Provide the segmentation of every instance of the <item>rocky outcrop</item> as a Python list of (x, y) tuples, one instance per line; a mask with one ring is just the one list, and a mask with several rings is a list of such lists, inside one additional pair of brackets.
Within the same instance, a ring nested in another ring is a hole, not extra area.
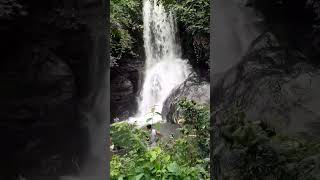
[(211, 107), (214, 112), (213, 114), (215, 122), (219, 124), (222, 115), (230, 108), (235, 107), (245, 112), (249, 120), (264, 120), (269, 122), (284, 133), (293, 134), (301, 133), (318, 136), (320, 133), (319, 129), (320, 121), (319, 107), (320, 97), (318, 94), (320, 86), (320, 69), (313, 65), (306, 63), (307, 61), (303, 55), (297, 51), (279, 46), (274, 36), (270, 32), (259, 37), (241, 63), (236, 66), (225, 73), (221, 79), (215, 80), (215, 84), (212, 87), (211, 95), (212, 101)]
[[(229, 149), (226, 144), (228, 143), (232, 144), (233, 140), (228, 139), (224, 129), (233, 126), (226, 123), (225, 115), (229, 115), (230, 111), (234, 112), (234, 110), (244, 112), (248, 120), (253, 121), (262, 121), (275, 129), (277, 133), (290, 137), (295, 137), (304, 138), (308, 141), (319, 137), (320, 133), (319, 129), (320, 121), (320, 98), (319, 94), (320, 86), (320, 69), (309, 61), (302, 53), (296, 50), (280, 46), (279, 42), (272, 33), (265, 33), (254, 41), (248, 52), (241, 62), (220, 76), (214, 76), (211, 94), (211, 115), (214, 126), (211, 135), (211, 149), (214, 149), (211, 155), (213, 158), (211, 166), (216, 168), (212, 169), (212, 174), (216, 174), (216, 178), (226, 175), (230, 176), (230, 173), (245, 166), (238, 162), (247, 163), (243, 158), (248, 155), (252, 156), (249, 151), (245, 151), (239, 150), (233, 146)], [(297, 163), (297, 174), (304, 172), (307, 167), (318, 159), (318, 155), (313, 155)], [(267, 152), (262, 155), (253, 155), (260, 158), (257, 163), (264, 162), (271, 163), (275, 158), (268, 159)], [(313, 176), (317, 176), (318, 172), (318, 168), (308, 168), (308, 175)], [(272, 144), (273, 152), (277, 152), (282, 145), (276, 144)], [(275, 177), (265, 177), (261, 175), (259, 178), (264, 179), (277, 178)], [(300, 177), (296, 179), (305, 179)]]
[[(143, 33), (142, 29), (134, 29), (128, 27), (127, 31), (133, 39), (132, 38), (133, 43), (130, 51), (125, 51), (120, 55), (115, 52), (114, 55), (111, 50), (111, 55), (118, 57), (114, 59), (116, 63), (111, 67), (110, 78), (110, 84), (111, 90), (110, 94), (111, 114), (111, 124), (114, 118), (118, 118), (121, 120), (125, 120), (129, 117), (134, 115), (138, 109), (137, 98), (139, 96), (140, 90), (143, 80), (144, 75), (145, 53), (144, 48)], [(111, 42), (111, 46), (114, 43), (113, 45), (117, 44), (118, 42)], [(142, 25), (142, 20), (137, 24)], [(137, 12), (141, 13), (138, 9)]]
[(179, 25), (179, 33), (181, 48), (182, 54), (182, 58), (184, 59), (188, 59), (189, 64), (190, 64), (197, 75), (206, 79), (208, 82), (210, 78), (210, 66), (209, 58), (210, 54), (210, 34), (199, 34), (195, 35), (190, 32), (189, 32), (181, 25)]
[(179, 118), (181, 112), (178, 109), (178, 101), (184, 98), (195, 101), (196, 102), (202, 104), (209, 104), (210, 102), (210, 84), (207, 82), (201, 79), (194, 73), (193, 73), (189, 75), (189, 76), (181, 85), (174, 89), (170, 95), (166, 100), (164, 103), (163, 107), (162, 112), (163, 119), (165, 119), (170, 122), (176, 123)]
[(119, 66), (112, 68), (111, 73), (111, 83), (110, 81), (111, 89), (111, 98), (110, 102), (111, 106), (111, 117), (112, 119), (116, 117), (123, 120), (135, 114), (138, 106), (137, 99), (143, 78), (144, 68), (144, 61), (140, 59), (135, 59), (123, 59), (119, 60)]

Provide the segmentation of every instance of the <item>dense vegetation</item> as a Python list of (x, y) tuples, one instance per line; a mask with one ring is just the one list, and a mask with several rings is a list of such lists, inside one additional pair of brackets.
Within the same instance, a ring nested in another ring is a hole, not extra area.
[(309, 137), (295, 136), (295, 137), (286, 135), (276, 130), (276, 128), (265, 121), (248, 121), (244, 113), (239, 111), (235, 108), (231, 108), (225, 115), (219, 126), (215, 128), (215, 133), (220, 138), (215, 138), (213, 154), (213, 159), (215, 172), (214, 177), (223, 177), (224, 179), (255, 180), (279, 179), (280, 180), (315, 180), (320, 178), (319, 173), (319, 161), (320, 143), (319, 139)]
[(116, 66), (118, 60), (120, 60), (123, 56), (127, 56), (132, 57), (137, 55), (136, 49), (134, 47), (138, 45), (141, 36), (137, 36), (137, 34), (142, 34), (142, 23), (143, 25), (142, 18), (142, 0), (110, 0), (110, 6), (111, 14), (110, 12), (111, 35), (110, 43), (111, 47), (111, 66)]
[(183, 0), (176, 2), (178, 1), (172, 0), (157, 0), (164, 4), (166, 8), (174, 13), (179, 23), (180, 23), (185, 27), (187, 31), (194, 35), (209, 35), (209, 26), (210, 20), (209, 22), (210, 12), (210, 2), (207, 0), (201, 0), (197, 1), (189, 0)]
[(180, 107), (183, 112), (183, 117), (184, 124), (181, 129), (181, 135), (177, 138), (171, 138), (167, 140), (160, 141), (157, 147), (151, 148), (148, 147), (148, 141), (149, 133), (132, 125), (125, 122), (114, 123), (111, 128), (111, 133), (112, 141), (115, 146), (118, 149), (112, 157), (111, 166), (111, 179), (143, 179), (147, 180), (152, 179), (177, 179), (181, 180), (190, 179), (209, 179), (208, 171), (209, 167), (209, 108), (204, 105), (194, 104), (196, 103), (186, 100), (182, 100), (180, 103)]

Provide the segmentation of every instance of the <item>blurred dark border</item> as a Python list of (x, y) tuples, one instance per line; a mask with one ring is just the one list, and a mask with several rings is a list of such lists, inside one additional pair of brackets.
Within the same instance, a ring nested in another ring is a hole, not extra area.
[[(3, 0), (0, 4), (0, 36), (1, 42), (0, 83), (0, 139), (1, 143), (0, 154), (0, 179), (7, 180), (22, 178), (37, 180), (58, 180), (60, 176), (78, 176), (91, 177), (88, 179), (109, 179), (109, 162), (110, 158), (109, 145), (110, 100), (109, 31), (109, 8), (110, 2), (106, 0), (51, 0), (47, 1), (35, 0)], [(93, 141), (98, 143), (93, 146)]]

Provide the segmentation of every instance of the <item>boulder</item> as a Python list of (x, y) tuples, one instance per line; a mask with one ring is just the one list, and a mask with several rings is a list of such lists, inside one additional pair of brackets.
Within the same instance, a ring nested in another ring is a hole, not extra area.
[(189, 75), (189, 76), (183, 83), (173, 90), (169, 97), (168, 97), (164, 103), (162, 111), (162, 118), (165, 119), (170, 122), (176, 123), (179, 118), (180, 111), (178, 109), (178, 101), (184, 98), (195, 101), (196, 102), (202, 104), (209, 104), (210, 102), (210, 86), (209, 82), (205, 81), (200, 78), (194, 73), (193, 73)]
[(281, 131), (289, 134), (306, 133), (310, 135), (320, 135), (319, 127), (320, 123), (320, 98), (319, 94), (320, 86), (320, 69), (313, 65), (307, 63), (305, 56), (298, 51), (278, 46), (276, 39), (271, 34), (267, 33), (258, 38), (250, 50), (240, 63), (228, 71), (219, 79), (214, 80), (211, 93), (212, 102), (211, 107), (215, 121), (215, 123), (219, 123), (222, 115), (230, 108), (235, 107), (246, 113), (248, 120), (262, 120), (267, 121)]

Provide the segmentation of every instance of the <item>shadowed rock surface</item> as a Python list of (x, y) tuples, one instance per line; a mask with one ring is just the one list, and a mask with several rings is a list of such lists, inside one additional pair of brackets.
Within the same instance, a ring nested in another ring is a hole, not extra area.
[(162, 111), (162, 115), (163, 119), (165, 119), (170, 122), (177, 123), (179, 116), (180, 112), (178, 108), (178, 101), (184, 98), (195, 101), (196, 102), (202, 104), (209, 104), (210, 102), (210, 84), (206, 81), (205, 81), (200, 78), (194, 73), (192, 73), (181, 85), (174, 89), (170, 95), (166, 100), (163, 107)]
[(212, 88), (212, 106), (218, 118), (230, 108), (236, 106), (247, 114), (248, 118), (252, 120), (267, 120), (280, 129), (288, 133), (307, 133), (311, 135), (319, 135), (319, 128), (320, 123), (319, 114), (319, 108), (320, 96), (316, 94), (320, 89), (320, 70), (313, 65), (306, 63), (305, 57), (297, 51), (278, 46), (275, 39), (270, 33), (266, 33), (257, 40), (256, 44), (252, 46), (250, 51), (240, 64), (229, 70), (221, 79), (216, 81)]
[(141, 57), (139, 58), (135, 58), (121, 59), (118, 66), (111, 69), (111, 83), (110, 81), (111, 89), (111, 102), (110, 100), (111, 108), (111, 117), (113, 118), (117, 117), (121, 120), (126, 119), (131, 116), (132, 116), (136, 113), (138, 105), (137, 102), (137, 98), (139, 94), (140, 88), (143, 78), (144, 68), (143, 70), (144, 65), (144, 61)]
[[(310, 140), (320, 135), (319, 127), (320, 123), (319, 105), (320, 99), (319, 93), (320, 83), (320, 70), (317, 64), (313, 63), (300, 51), (287, 46), (282, 45), (276, 37), (271, 32), (266, 32), (261, 34), (252, 44), (240, 63), (236, 65), (220, 76), (213, 77), (213, 84), (211, 94), (211, 102), (212, 118), (214, 125), (211, 137), (211, 144), (212, 154), (215, 153), (215, 158), (211, 161), (214, 168), (212, 170), (216, 177), (223, 176), (234, 176), (229, 172), (234, 172), (245, 167), (244, 157), (250, 156), (250, 152), (242, 151), (233, 147), (229, 149), (225, 146), (226, 140), (224, 132), (225, 115), (231, 110), (235, 109), (246, 114), (248, 120), (255, 121), (262, 121), (269, 125), (282, 134), (291, 137), (303, 137)], [(304, 174), (304, 168), (308, 167), (310, 176), (317, 176), (318, 172), (318, 168), (312, 168), (319, 157), (318, 153), (317, 155), (304, 159), (297, 163), (297, 171), (291, 174)], [(283, 145), (273, 144), (270, 149), (266, 148), (267, 152), (253, 161), (256, 163), (266, 164), (273, 163), (276, 156), (272, 155), (276, 149), (283, 148)], [(266, 180), (278, 178), (276, 175), (268, 176), (261, 175), (257, 178)], [(304, 179), (304, 177), (294, 177), (298, 179)], [(313, 165), (308, 166), (308, 162)]]

